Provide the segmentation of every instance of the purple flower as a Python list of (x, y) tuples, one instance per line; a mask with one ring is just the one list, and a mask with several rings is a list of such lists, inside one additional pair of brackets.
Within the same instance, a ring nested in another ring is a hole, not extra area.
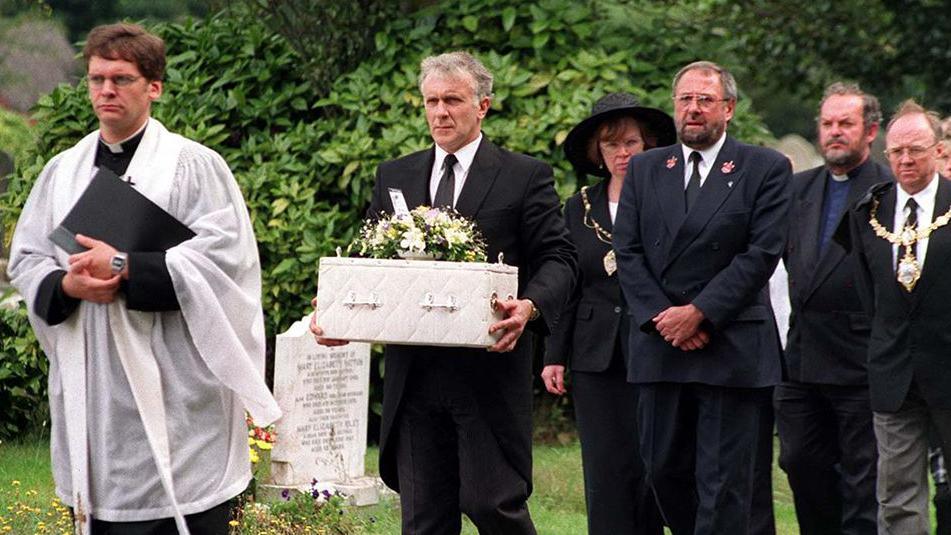
[(289, 489), (286, 489), (282, 490), (281, 495), (282, 499), (286, 501), (290, 501), (291, 497)]

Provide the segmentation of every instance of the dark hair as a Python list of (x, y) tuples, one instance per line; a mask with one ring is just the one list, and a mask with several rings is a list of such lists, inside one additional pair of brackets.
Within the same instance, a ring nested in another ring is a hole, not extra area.
[(853, 83), (835, 82), (830, 85), (826, 88), (822, 99), (819, 105), (820, 113), (822, 107), (828, 99), (833, 96), (856, 96), (861, 98), (862, 102), (863, 128), (865, 132), (868, 132), (870, 127), (881, 122), (882, 116), (878, 99), (874, 96), (863, 91), (858, 84)]
[(633, 123), (642, 139), (645, 151), (656, 146), (658, 138), (646, 128), (645, 123), (630, 115), (620, 114), (602, 121), (594, 130), (588, 141), (586, 148), (586, 157), (597, 166), (605, 164), (598, 144), (604, 140), (617, 141), (624, 132), (624, 126)]
[(89, 32), (83, 51), (83, 56), (88, 66), (90, 59), (95, 56), (110, 60), (124, 60), (135, 64), (143, 76), (150, 81), (163, 81), (166, 62), (164, 41), (159, 37), (147, 31), (140, 25), (129, 23), (117, 23), (99, 26)]

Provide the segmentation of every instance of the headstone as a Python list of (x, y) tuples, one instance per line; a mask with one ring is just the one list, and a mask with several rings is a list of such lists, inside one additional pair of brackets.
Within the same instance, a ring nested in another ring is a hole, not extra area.
[(276, 424), (277, 439), (271, 452), (271, 471), (266, 493), (287, 496), (286, 488), (310, 493), (313, 480), (318, 480), (321, 489), (337, 490), (346, 495), (355, 506), (378, 502), (378, 479), (365, 477), (364, 459), (366, 454), (368, 415), (370, 344), (354, 343), (338, 347), (319, 346), (309, 331), (309, 315), (276, 337), (274, 393), (284, 415)]
[(794, 134), (789, 134), (780, 139), (773, 148), (788, 157), (792, 163), (793, 172), (798, 172), (813, 168), (823, 164), (823, 159), (813, 144), (801, 136)]

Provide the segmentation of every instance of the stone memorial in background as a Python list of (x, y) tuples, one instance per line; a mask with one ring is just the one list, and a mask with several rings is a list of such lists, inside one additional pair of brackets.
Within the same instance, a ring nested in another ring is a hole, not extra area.
[(781, 138), (772, 148), (785, 155), (790, 159), (794, 173), (804, 171), (822, 165), (824, 161), (821, 155), (813, 144), (801, 136), (794, 134), (790, 134)]
[(277, 336), (275, 352), (274, 393), (284, 415), (276, 424), (277, 439), (271, 452), (270, 478), (265, 488), (268, 495), (287, 495), (287, 488), (310, 493), (313, 481), (317, 479), (319, 490), (335, 490), (347, 496), (353, 505), (363, 505), (378, 502), (378, 479), (365, 477), (364, 461), (366, 450), (368, 415), (370, 344), (354, 343), (338, 347), (326, 347), (318, 345), (309, 331), (309, 317), (305, 317)]

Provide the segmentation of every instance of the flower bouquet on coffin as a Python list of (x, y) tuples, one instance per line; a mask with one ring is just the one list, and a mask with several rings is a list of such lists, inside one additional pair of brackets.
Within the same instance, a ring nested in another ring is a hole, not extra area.
[(356, 252), (359, 256), (381, 259), (403, 259), (434, 260), (457, 262), (486, 262), (485, 242), (475, 223), (454, 211), (424, 206), (419, 206), (407, 214), (395, 215), (365, 222), (358, 237), (350, 247), (350, 251)]
[(498, 263), (486, 263), (486, 243), (476, 224), (453, 210), (420, 206), (408, 212), (366, 221), (348, 251), (364, 258), (328, 257), (320, 258), (317, 303), (317, 321), (327, 337), (356, 341), (421, 345), (488, 347), (494, 344), (499, 335), (489, 335), (488, 327), (503, 317), (495, 308), (495, 301), (517, 296), (517, 267), (502, 264), (501, 254)]

